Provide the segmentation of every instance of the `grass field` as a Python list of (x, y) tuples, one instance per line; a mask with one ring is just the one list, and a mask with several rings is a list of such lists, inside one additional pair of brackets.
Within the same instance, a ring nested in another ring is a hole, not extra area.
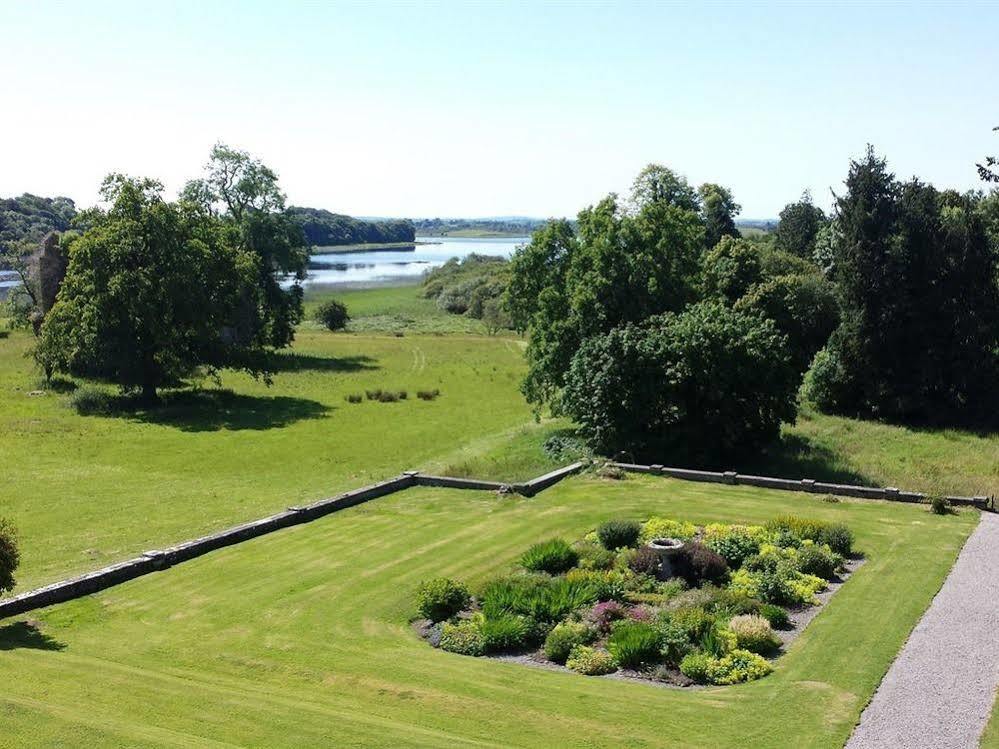
[[(42, 637), (18, 623), (0, 628), (0, 708), (3, 746), (262, 746), (539, 746), (840, 747), (903, 641), (941, 583), (976, 517), (971, 513), (937, 518), (923, 507), (871, 502), (826, 503), (812, 496), (646, 478), (614, 483), (579, 477), (529, 500), (453, 490), (412, 490), (198, 559), (94, 596), (37, 613)], [(642, 517), (654, 512), (704, 522), (762, 521), (784, 511), (849, 523), (867, 560), (782, 658), (773, 675), (750, 685), (683, 691), (585, 677), (447, 654), (430, 648), (408, 628), (414, 586), (425, 577), (446, 574), (477, 583), (506, 568), (533, 540), (558, 534), (574, 538), (610, 516)]]

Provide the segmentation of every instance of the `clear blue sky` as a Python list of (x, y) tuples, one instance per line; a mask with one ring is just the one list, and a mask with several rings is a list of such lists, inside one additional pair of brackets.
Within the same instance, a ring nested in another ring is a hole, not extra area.
[(664, 162), (697, 183), (710, 180), (732, 188), (746, 218), (771, 217), (808, 187), (822, 206), (844, 179), (849, 160), (872, 142), (900, 176), (917, 175), (939, 186), (978, 187), (973, 162), (999, 150), (999, 84), (999, 4), (680, 5), (661, 3), (534, 3), (360, 4), (281, 2), (54, 3), (0, 0), (0, 103), (0, 194), (63, 194), (90, 205), (102, 176), (112, 170), (162, 178), (172, 192), (199, 171), (213, 142), (219, 140), (249, 150), (277, 170), (291, 202), (354, 214), (403, 216), (570, 215), (611, 191), (625, 192), (634, 174), (648, 161)]

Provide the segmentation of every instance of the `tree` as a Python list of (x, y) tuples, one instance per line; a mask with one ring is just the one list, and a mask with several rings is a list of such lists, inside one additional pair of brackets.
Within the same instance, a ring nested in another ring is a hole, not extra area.
[(36, 357), (48, 371), (56, 370), (111, 379), (126, 391), (139, 390), (147, 401), (156, 401), (156, 389), (191, 373), (200, 365), (212, 370), (233, 365), (257, 373), (265, 370), (259, 342), (241, 340), (236, 332), (242, 301), (255, 289), (257, 257), (230, 241), (232, 237), (221, 222), (189, 204), (164, 202), (161, 183), (112, 175), (105, 180), (101, 193), (109, 208), (91, 210), (87, 217), (91, 227), (74, 242), (66, 275), (56, 303), (44, 321)]
[(511, 328), (512, 322), (509, 314), (507, 311), (502, 299), (493, 297), (489, 299), (484, 303), (483, 308), (482, 320), (486, 328), (487, 333), (492, 337), (501, 331)]
[(674, 206), (680, 209), (699, 213), (701, 206), (700, 198), (697, 191), (687, 183), (686, 179), (667, 167), (660, 164), (651, 163), (641, 170), (633, 182), (630, 197), (631, 208), (635, 213), (647, 206), (657, 203)]
[(583, 436), (595, 450), (609, 455), (624, 450), (638, 459), (657, 461), (667, 457), (703, 463), (755, 448), (778, 436), (781, 422), (795, 420), (798, 376), (786, 351), (785, 341), (771, 321), (726, 307), (716, 302), (701, 302), (677, 313), (654, 316), (638, 324), (627, 324), (584, 341), (572, 359), (563, 396), (563, 411), (578, 423)]
[(14, 589), (16, 583), (14, 574), (19, 565), (20, 559), (16, 532), (13, 526), (4, 518), (0, 518), (0, 594)]
[(778, 249), (809, 259), (813, 257), (816, 238), (821, 227), (825, 222), (825, 215), (821, 209), (813, 205), (810, 193), (806, 190), (799, 201), (787, 205), (779, 214), (779, 221), (775, 234), (775, 245)]
[(185, 202), (198, 206), (208, 215), (220, 217), (233, 235), (233, 243), (255, 255), (257, 280), (255, 293), (248, 293), (242, 302), (240, 320), (235, 329), (242, 342), (279, 348), (289, 345), (293, 339), (295, 326), (301, 320), (303, 291), (300, 283), (306, 276), (308, 254), (301, 226), (285, 211), (285, 197), (280, 189), (275, 172), (247, 153), (219, 143), (212, 150), (204, 178), (188, 182), (181, 195)]
[(741, 206), (737, 204), (729, 190), (716, 184), (706, 183), (699, 187), (698, 192), (702, 202), (702, 213), (706, 228), (705, 244), (708, 249), (713, 248), (724, 236), (738, 237), (739, 233), (735, 225), (734, 217), (741, 212)]
[[(988, 182), (999, 183), (999, 157), (987, 156), (984, 164), (976, 164), (981, 180)], [(993, 131), (999, 131), (999, 127), (995, 127)]]
[(727, 236), (721, 239), (713, 249), (706, 253), (703, 259), (703, 286), (705, 296), (719, 298), (731, 305), (748, 292), (750, 288), (761, 281), (763, 277), (763, 254), (757, 244)]
[(662, 199), (647, 203), (635, 213), (622, 213), (613, 195), (579, 214), (575, 233), (567, 224), (556, 222), (535, 234), (531, 243), (517, 252), (511, 264), (511, 279), (508, 294), (514, 325), (527, 327), (529, 334), (527, 353), (529, 370), (523, 389), (529, 400), (537, 405), (548, 402), (557, 412), (559, 395), (570, 360), (583, 341), (627, 322), (636, 322), (665, 311), (679, 311), (697, 297), (699, 261), (703, 248), (704, 224), (696, 212)]
[(330, 299), (319, 306), (316, 313), (316, 320), (330, 331), (337, 331), (345, 328), (350, 319), (346, 306), (342, 303), (334, 299)]
[(837, 223), (842, 237), (836, 244), (833, 273), (842, 298), (843, 319), (809, 378), (809, 391), (822, 394), (820, 407), (897, 421), (965, 426), (993, 426), (999, 422), (995, 384), (999, 376), (999, 294), (996, 249), (989, 240), (978, 195), (941, 192), (915, 179), (898, 184), (884, 162), (870, 148), (865, 158), (851, 164), (846, 193), (837, 200)]

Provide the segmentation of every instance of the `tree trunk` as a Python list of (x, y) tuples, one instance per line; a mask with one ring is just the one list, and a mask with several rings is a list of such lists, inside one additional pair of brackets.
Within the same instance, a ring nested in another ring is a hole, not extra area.
[(144, 382), (142, 386), (142, 402), (148, 405), (155, 405), (159, 403), (159, 399), (156, 390), (156, 385), (150, 382)]

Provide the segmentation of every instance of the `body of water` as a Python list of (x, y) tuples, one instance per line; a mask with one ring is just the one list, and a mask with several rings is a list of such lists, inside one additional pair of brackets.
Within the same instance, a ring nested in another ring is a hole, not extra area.
[(510, 257), (517, 247), (528, 242), (530, 237), (476, 238), (417, 237), (417, 241), (429, 244), (417, 244), (413, 250), (362, 251), (345, 253), (313, 254), (306, 284), (364, 286), (408, 281), (415, 282), (428, 270), (442, 265), (452, 257), (462, 258), (473, 253), (485, 255)]

